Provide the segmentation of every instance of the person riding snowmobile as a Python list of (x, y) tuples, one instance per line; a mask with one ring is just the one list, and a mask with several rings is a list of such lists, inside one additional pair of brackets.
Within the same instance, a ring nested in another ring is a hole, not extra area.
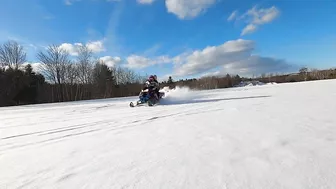
[[(160, 98), (163, 98), (165, 95), (165, 93), (159, 91), (159, 83), (157, 80), (157, 76), (155, 75), (151, 75), (147, 80), (144, 85), (139, 95), (139, 99), (136, 103), (136, 105), (132, 102), (130, 102), (130, 106), (133, 107), (135, 107), (141, 104), (148, 103), (149, 106), (152, 106), (158, 103)], [(154, 99), (150, 97), (154, 97), (156, 99)]]
[(157, 77), (156, 75), (153, 75), (149, 76), (149, 77), (145, 83), (145, 85), (143, 89), (144, 90), (148, 89), (149, 90), (149, 94), (151, 95), (153, 94), (158, 101), (159, 97), (159, 82), (157, 81)]

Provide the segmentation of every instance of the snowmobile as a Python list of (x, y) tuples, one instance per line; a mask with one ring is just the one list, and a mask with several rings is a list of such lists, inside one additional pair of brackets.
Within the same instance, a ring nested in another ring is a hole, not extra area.
[(159, 99), (155, 99), (157, 98), (151, 93), (154, 93), (154, 91), (150, 92), (149, 89), (144, 89), (146, 90), (141, 90), (141, 92), (139, 94), (139, 99), (135, 104), (132, 102), (130, 102), (130, 107), (134, 107), (147, 104), (149, 106), (153, 106), (159, 103), (159, 100), (163, 98), (165, 95), (165, 93), (163, 92), (159, 92)]

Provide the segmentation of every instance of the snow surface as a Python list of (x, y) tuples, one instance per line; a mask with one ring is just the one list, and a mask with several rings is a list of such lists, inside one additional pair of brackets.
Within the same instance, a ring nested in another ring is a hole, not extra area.
[(84, 189), (146, 188), (231, 189), (242, 188), (246, 189), (255, 188), (276, 189), (280, 188), (299, 189), (319, 189), (336, 188), (336, 80), (256, 86), (206, 91), (191, 91), (185, 88), (170, 91), (160, 106), (129, 108), (129, 101), (135, 101), (136, 97), (24, 106), (0, 108), (0, 188), (58, 188)]

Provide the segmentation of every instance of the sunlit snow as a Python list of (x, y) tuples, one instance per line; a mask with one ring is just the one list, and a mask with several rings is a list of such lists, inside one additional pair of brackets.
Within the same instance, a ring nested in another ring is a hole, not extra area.
[(309, 82), (240, 87), (227, 89), (200, 91), (193, 91), (186, 88), (181, 88), (168, 92), (166, 97), (159, 106), (129, 108), (129, 102), (138, 99), (133, 97), (75, 102), (9, 107), (0, 108), (0, 189), (29, 188), (105, 189), (134, 188), (157, 189), (161, 188), (220, 189), (255, 188), (276, 189), (280, 188), (297, 189), (309, 189), (336, 188), (336, 80), (326, 80)]

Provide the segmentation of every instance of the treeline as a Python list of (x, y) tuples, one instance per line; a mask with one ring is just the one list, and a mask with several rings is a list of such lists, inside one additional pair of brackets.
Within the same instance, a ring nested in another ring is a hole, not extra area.
[(292, 82), (312, 81), (316, 80), (335, 79), (336, 79), (336, 69), (328, 69), (322, 70), (314, 69), (310, 69), (306, 67), (304, 67), (300, 69), (298, 73), (287, 74), (277, 75), (270, 74), (268, 75), (264, 74), (256, 79), (264, 83), (269, 82), (283, 83)]
[(104, 61), (93, 57), (93, 53), (85, 46), (79, 47), (77, 59), (71, 60), (68, 52), (55, 45), (51, 45), (44, 51), (38, 52), (37, 57), (41, 64), (37, 67), (38, 73), (34, 72), (32, 67), (29, 63), (25, 66), (26, 59), (26, 54), (22, 46), (14, 41), (9, 41), (0, 46), (0, 106), (21, 105), (26, 104), (47, 103), (73, 101), (116, 97), (131, 96), (138, 94), (146, 78), (137, 74), (133, 71), (126, 68), (116, 67), (111, 68), (106, 65)]
[(43, 86), (45, 82), (45, 78), (40, 74), (36, 74), (32, 71), (32, 67), (29, 65), (27, 65), (24, 71), (16, 69), (11, 68), (5, 69), (0, 69), (0, 106), (18, 105), (20, 101), (26, 104), (36, 103), (39, 102), (38, 99), (44, 91), (43, 90)]
[(245, 77), (241, 77), (238, 75), (231, 75), (227, 74), (226, 76), (212, 76), (204, 77), (197, 79), (197, 78), (174, 81), (172, 77), (169, 77), (168, 81), (163, 83), (171, 88), (175, 88), (177, 86), (186, 86), (192, 89), (203, 90), (224, 88), (228, 88), (238, 86), (242, 82), (251, 81), (249, 82), (257, 81), (265, 83), (269, 83), (273, 82), (278, 83), (297, 82), (318, 80), (331, 79), (336, 79), (336, 69), (329, 69), (325, 70), (311, 69), (305, 67), (300, 69), (298, 73), (286, 74), (263, 74), (258, 77), (249, 78)]
[(245, 79), (243, 78), (242, 78), (238, 75), (232, 76), (228, 74), (227, 75), (223, 77), (215, 76), (208, 77), (204, 77), (197, 79), (196, 78), (190, 79), (183, 79), (176, 81), (174, 81), (172, 77), (168, 77), (170, 78), (166, 82), (162, 82), (163, 85), (168, 86), (171, 88), (175, 88), (176, 86), (183, 87), (181, 86), (186, 86), (192, 89), (203, 90), (215, 89), (222, 88), (226, 88), (233, 87), (237, 85), (242, 81)]
[[(55, 45), (51, 45), (45, 50), (37, 53), (37, 57), (40, 63), (39, 67), (34, 67), (38, 72), (34, 73), (32, 65), (26, 63), (26, 53), (22, 47), (16, 41), (8, 41), (0, 46), (0, 106), (4, 106), (45, 103), (74, 101), (138, 95), (147, 77), (141, 76), (137, 74), (133, 71), (122, 67), (108, 67), (104, 61), (94, 57), (92, 52), (85, 46), (79, 46), (77, 59), (71, 59), (69, 53)], [(258, 81), (266, 83), (271, 82), (281, 83), (328, 79), (336, 79), (336, 69), (322, 70), (303, 68), (298, 73), (288, 74), (262, 74), (261, 76), (252, 78), (241, 77), (238, 75), (215, 76), (189, 79), (174, 81), (172, 77), (169, 77), (168, 81), (161, 82), (161, 87), (168, 86), (171, 88), (178, 86), (187, 86), (192, 89), (204, 90), (213, 89), (234, 87), (245, 81)]]

